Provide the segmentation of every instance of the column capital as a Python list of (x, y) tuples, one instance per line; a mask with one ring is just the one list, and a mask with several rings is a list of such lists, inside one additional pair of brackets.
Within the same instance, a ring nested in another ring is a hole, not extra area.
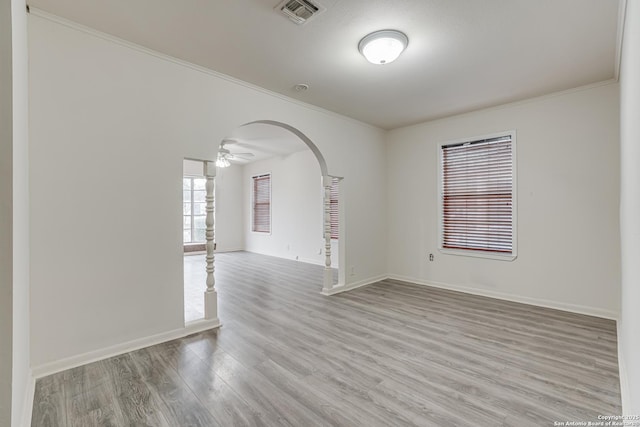
[(206, 177), (215, 177), (216, 175), (217, 168), (216, 167), (215, 162), (209, 161), (204, 161), (203, 164), (204, 164), (203, 175)]

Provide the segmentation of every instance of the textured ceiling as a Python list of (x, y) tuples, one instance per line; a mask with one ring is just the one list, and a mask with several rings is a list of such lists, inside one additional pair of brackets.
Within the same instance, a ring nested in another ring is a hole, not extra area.
[[(318, 0), (327, 10), (300, 27), (272, 10), (280, 0), (29, 0), (31, 6), (180, 59), (220, 72), (282, 94), (388, 129), (614, 78), (618, 8), (616, 0)], [(399, 29), (409, 36), (409, 47), (395, 63), (381, 66), (369, 64), (357, 51), (358, 41), (369, 32), (387, 28)], [(294, 92), (293, 85), (306, 82), (311, 88), (304, 92)]]

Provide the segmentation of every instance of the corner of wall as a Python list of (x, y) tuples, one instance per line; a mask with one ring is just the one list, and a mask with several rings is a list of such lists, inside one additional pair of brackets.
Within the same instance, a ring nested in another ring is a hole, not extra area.
[(31, 358), (30, 343), (30, 274), (29, 218), (30, 214), (29, 199), (28, 118), (28, 68), (27, 13), (25, 0), (11, 0), (12, 62), (12, 93), (13, 151), (12, 155), (13, 195), (12, 246), (13, 258), (12, 303), (13, 307), (12, 390), (12, 427), (19, 427), (29, 425), (31, 416), (35, 386), (30, 367)]
[(623, 415), (625, 408), (630, 408), (629, 386), (625, 360), (624, 357), (624, 352), (622, 347), (621, 326), (621, 321), (619, 318), (616, 323), (617, 335), (617, 342), (619, 379), (621, 399), (621, 403), (623, 411)]

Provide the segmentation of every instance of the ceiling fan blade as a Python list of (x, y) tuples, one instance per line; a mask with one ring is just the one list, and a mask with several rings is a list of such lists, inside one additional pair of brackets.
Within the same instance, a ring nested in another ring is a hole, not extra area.
[(240, 142), (236, 139), (230, 138), (223, 138), (221, 142), (221, 146), (228, 145), (233, 145), (238, 143)]
[(229, 155), (229, 159), (242, 160), (248, 160), (252, 157), (255, 156), (251, 153), (233, 153)]

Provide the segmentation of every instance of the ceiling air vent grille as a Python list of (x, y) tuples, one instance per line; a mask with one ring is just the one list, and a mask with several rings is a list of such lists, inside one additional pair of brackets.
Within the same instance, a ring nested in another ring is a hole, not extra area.
[(303, 24), (324, 10), (322, 7), (307, 0), (286, 0), (277, 5), (276, 9), (289, 19), (299, 25)]

